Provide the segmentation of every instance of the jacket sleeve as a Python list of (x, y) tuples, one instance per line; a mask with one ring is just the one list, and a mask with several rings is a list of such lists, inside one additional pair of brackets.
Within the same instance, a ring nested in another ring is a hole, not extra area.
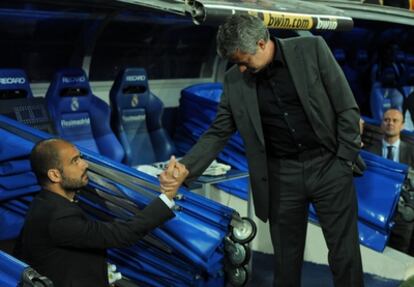
[(359, 122), (360, 116), (359, 109), (356, 103), (352, 92), (342, 70), (334, 58), (328, 46), (322, 37), (316, 37), (317, 41), (317, 50), (318, 64), (322, 81), (326, 89), (336, 115), (337, 128), (336, 133), (337, 141), (338, 145), (336, 154), (340, 158), (354, 162), (358, 154), (361, 147), (361, 139), (359, 127)]
[(149, 232), (169, 219), (174, 217), (174, 213), (163, 203), (161, 199), (157, 198), (138, 214), (128, 221), (101, 222), (88, 219), (86, 217), (79, 208), (68, 208), (54, 214), (49, 227), (49, 231), (53, 241), (56, 245), (80, 248), (96, 248), (101, 249), (115, 247), (124, 247), (129, 246), (135, 243)]
[(215, 119), (209, 128), (200, 138), (192, 148), (183, 158), (180, 162), (184, 164), (189, 171), (189, 175), (187, 178), (186, 183), (188, 183), (200, 176), (209, 165), (217, 156), (219, 152), (223, 149), (229, 139), (236, 130), (236, 128), (230, 106), (228, 97), (227, 84), (225, 79), (224, 89)]

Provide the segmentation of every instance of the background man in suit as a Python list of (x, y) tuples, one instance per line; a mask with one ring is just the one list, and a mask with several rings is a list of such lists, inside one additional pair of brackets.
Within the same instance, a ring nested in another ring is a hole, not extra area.
[[(383, 133), (383, 138), (380, 142), (376, 142), (367, 148), (367, 150), (390, 160), (408, 165), (412, 168), (414, 167), (414, 147), (410, 144), (401, 141), (400, 136), (401, 131), (404, 129), (404, 118), (402, 112), (396, 109), (389, 109), (384, 114), (381, 129)], [(409, 222), (405, 221), (400, 212), (396, 212), (394, 219), (395, 223), (393, 227), (389, 241), (389, 245), (394, 248), (401, 251), (414, 256), (414, 244), (413, 240), (414, 230), (414, 222)], [(399, 204), (403, 204), (401, 200)]]
[[(263, 221), (269, 220), (274, 253), (274, 263), (275, 267), (274, 286), (301, 286), (300, 282), (306, 233), (309, 203), (314, 203), (329, 250), (329, 261), (336, 286), (356, 287), (363, 286), (363, 279), (357, 225), (357, 203), (353, 185), (353, 163), (358, 155), (361, 143), (359, 128), (359, 110), (344, 75), (322, 37), (299, 37), (283, 40), (270, 37), (269, 32), (260, 19), (249, 15), (235, 15), (218, 28), (217, 49), (219, 55), (235, 63), (225, 76), (223, 93), (216, 118), (210, 127), (181, 161), (189, 171), (188, 181), (197, 178), (222, 149), (232, 134), (238, 129), (244, 141), (256, 214)], [(165, 173), (160, 176), (161, 190), (176, 189), (177, 181)]]
[[(82, 158), (78, 150), (70, 143), (60, 139), (49, 139), (37, 143), (31, 153), (30, 158), (32, 167), (43, 190), (34, 199), (26, 216), (26, 220), (15, 249), (15, 254), (39, 272), (53, 280), (54, 286), (63, 287), (76, 287), (109, 286), (108, 281), (106, 257), (106, 248), (117, 247), (125, 247), (135, 243), (153, 229), (174, 216), (170, 209), (174, 204), (173, 199), (176, 193), (176, 188), (162, 194), (128, 222), (100, 222), (89, 219), (77, 204), (74, 198), (77, 191), (87, 185), (88, 181), (87, 171), (88, 165)], [(179, 182), (184, 179), (177, 176), (179, 171), (185, 178), (186, 170), (182, 165), (175, 163), (173, 159), (176, 174), (171, 164), (168, 171), (171, 177), (175, 177)]]
[(402, 141), (401, 142), (400, 135), (401, 132), (404, 128), (404, 118), (402, 112), (396, 109), (388, 109), (384, 114), (381, 126), (381, 129), (383, 133), (383, 138), (381, 142), (376, 142), (372, 145), (366, 148), (367, 150), (376, 154), (380, 155), (385, 158), (398, 162), (406, 164), (414, 168), (414, 151), (413, 146)]

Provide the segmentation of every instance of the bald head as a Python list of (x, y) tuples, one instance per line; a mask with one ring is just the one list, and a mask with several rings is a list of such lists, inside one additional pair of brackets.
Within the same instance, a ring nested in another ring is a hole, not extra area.
[(36, 175), (40, 184), (43, 186), (49, 182), (48, 173), (49, 169), (55, 169), (62, 170), (61, 154), (61, 150), (64, 150), (64, 147), (73, 146), (72, 144), (64, 140), (60, 139), (53, 138), (40, 141), (34, 146), (31, 152), (30, 156), (30, 160), (33, 171)]
[(384, 138), (387, 142), (392, 143), (396, 141), (400, 138), (400, 134), (401, 132), (404, 128), (404, 118), (402, 112), (396, 109), (388, 109), (384, 114), (382, 124), (381, 123), (381, 128), (384, 134)]

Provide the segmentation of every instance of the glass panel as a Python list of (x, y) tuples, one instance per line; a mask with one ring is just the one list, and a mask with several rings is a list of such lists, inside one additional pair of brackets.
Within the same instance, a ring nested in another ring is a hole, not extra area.
[(65, 67), (72, 65), (81, 65), (81, 57), (74, 59), (72, 57), (77, 45), (83, 45), (78, 39), (82, 39), (81, 34), (86, 21), (86, 15), (81, 13), (69, 13), (31, 9), (11, 9), (2, 8), (0, 11), (0, 44), (0, 67), (5, 68), (22, 68), (27, 72), (31, 82), (50, 82), (54, 73), (58, 68)]
[(149, 13), (143, 16), (136, 15), (133, 22), (124, 17), (120, 17), (109, 23), (97, 43), (92, 59), (90, 79), (94, 81), (106, 81), (114, 79), (119, 70), (128, 67), (141, 67), (145, 68), (150, 79), (198, 78), (202, 66), (211, 52), (215, 53), (214, 47), (215, 28), (207, 26), (196, 26), (188, 19), (178, 16), (162, 16), (161, 14)]

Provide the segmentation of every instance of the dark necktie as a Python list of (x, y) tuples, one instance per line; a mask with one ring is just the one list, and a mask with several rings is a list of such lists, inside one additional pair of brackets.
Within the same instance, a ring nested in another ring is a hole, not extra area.
[(387, 146), (387, 159), (392, 160), (394, 160), (394, 156), (393, 151), (394, 146), (390, 145), (391, 146)]

